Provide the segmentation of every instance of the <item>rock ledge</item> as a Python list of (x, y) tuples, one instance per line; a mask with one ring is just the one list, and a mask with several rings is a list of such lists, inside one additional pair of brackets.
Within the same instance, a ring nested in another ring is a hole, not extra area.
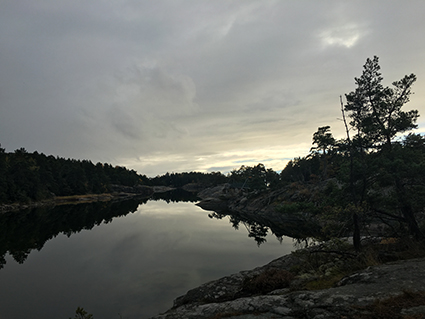
[[(293, 291), (289, 289), (281, 289), (272, 291), (266, 294), (247, 297), (237, 297), (242, 281), (248, 276), (253, 276), (271, 268), (289, 269), (299, 260), (291, 254), (277, 259), (266, 265), (249, 271), (242, 272), (210, 282), (190, 291), (185, 295), (176, 299), (174, 307), (163, 314), (151, 318), (154, 319), (169, 319), (236, 318), (240, 319), (277, 318), (287, 319), (302, 318), (310, 319), (339, 318), (350, 318), (359, 311), (356, 307), (370, 305), (376, 300), (387, 298), (402, 294), (406, 291), (412, 292), (425, 290), (425, 258), (398, 261), (368, 268), (344, 278), (333, 288), (318, 290)], [(417, 306), (402, 310), (403, 314), (425, 314), (425, 306)]]

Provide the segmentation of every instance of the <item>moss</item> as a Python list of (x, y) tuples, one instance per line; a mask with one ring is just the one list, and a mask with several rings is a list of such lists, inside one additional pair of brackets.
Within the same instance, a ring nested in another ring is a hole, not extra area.
[(252, 295), (257, 294), (265, 294), (277, 289), (288, 288), (291, 282), (294, 278), (294, 274), (288, 271), (283, 269), (272, 268), (266, 270), (260, 274), (252, 278), (246, 278), (242, 285), (242, 294)]
[(294, 266), (290, 269), (301, 281), (301, 285), (296, 289), (304, 289), (313, 290), (326, 289), (334, 286), (344, 277), (370, 266), (376, 266), (389, 261), (403, 260), (407, 259), (425, 257), (425, 247), (424, 242), (415, 241), (409, 238), (383, 239), (381, 242), (364, 246), (360, 253), (355, 253), (352, 249), (342, 245), (334, 246), (334, 243), (326, 243), (326, 245), (320, 245), (309, 250), (302, 250), (296, 253), (304, 261)]
[(323, 277), (306, 283), (305, 288), (309, 290), (318, 290), (331, 288), (335, 286), (342, 278), (346, 276), (346, 274), (344, 273), (338, 273), (340, 274), (336, 274), (329, 276)]
[(405, 291), (400, 295), (381, 300), (377, 300), (371, 305), (360, 307), (353, 307), (357, 312), (357, 314), (353, 316), (353, 319), (425, 319), (425, 314), (421, 314), (403, 315), (401, 310), (425, 305), (425, 291)]

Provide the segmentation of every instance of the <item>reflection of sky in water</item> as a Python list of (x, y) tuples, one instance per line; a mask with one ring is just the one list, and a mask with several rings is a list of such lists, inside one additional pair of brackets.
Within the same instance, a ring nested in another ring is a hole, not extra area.
[(32, 251), (24, 264), (20, 265), (7, 256), (7, 265), (0, 272), (0, 319), (31, 318), (57, 319), (73, 317), (77, 306), (83, 307), (97, 319), (120, 318), (144, 318), (163, 312), (172, 306), (172, 300), (183, 294), (188, 290), (208, 281), (233, 273), (262, 265), (292, 250), (292, 239), (285, 239), (281, 245), (273, 236), (268, 236), (268, 242), (258, 248), (256, 242), (249, 237), (243, 226), (236, 232), (226, 218), (222, 220), (210, 219), (207, 212), (191, 203), (176, 203), (168, 204), (164, 201), (150, 202), (139, 207), (138, 211), (125, 217), (115, 219), (110, 223), (68, 237), (61, 235), (46, 243), (40, 252)]

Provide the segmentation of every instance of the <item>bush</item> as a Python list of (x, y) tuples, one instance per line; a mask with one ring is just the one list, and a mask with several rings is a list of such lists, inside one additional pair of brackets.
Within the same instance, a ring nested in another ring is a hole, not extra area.
[(294, 277), (292, 273), (288, 271), (283, 269), (272, 268), (266, 270), (260, 274), (252, 278), (246, 278), (243, 283), (243, 287), (242, 291), (246, 294), (252, 295), (255, 294), (265, 294), (277, 289), (287, 288), (290, 284)]

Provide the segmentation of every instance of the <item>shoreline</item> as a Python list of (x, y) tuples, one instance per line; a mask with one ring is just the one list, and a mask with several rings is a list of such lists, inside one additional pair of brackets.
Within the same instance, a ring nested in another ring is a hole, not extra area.
[(143, 194), (127, 193), (104, 193), (102, 194), (89, 194), (81, 195), (59, 196), (49, 199), (48, 199), (26, 203), (22, 203), (0, 204), (0, 213), (4, 213), (11, 212), (28, 209), (39, 207), (46, 207), (51, 206), (51, 207), (63, 205), (76, 205), (86, 203), (100, 202), (101, 201), (103, 202), (115, 200), (124, 200), (139, 196), (143, 197)]
[(52, 206), (69, 205), (75, 205), (84, 203), (103, 202), (116, 200), (121, 201), (136, 197), (148, 198), (157, 193), (163, 193), (176, 189), (171, 187), (161, 186), (147, 186), (133, 187), (119, 186), (113, 185), (116, 190), (110, 193), (92, 194), (61, 196), (55, 196), (51, 198), (38, 201), (31, 201), (27, 203), (20, 203), (0, 204), (0, 214), (9, 212), (22, 210), (31, 208)]

